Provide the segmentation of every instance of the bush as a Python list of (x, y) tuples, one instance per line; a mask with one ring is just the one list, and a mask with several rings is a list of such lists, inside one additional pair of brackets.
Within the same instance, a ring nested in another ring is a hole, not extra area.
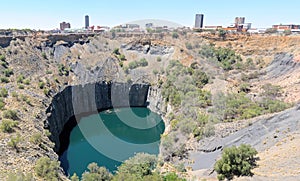
[(24, 82), (24, 84), (29, 85), (30, 83), (30, 79), (26, 79), (22, 82)]
[(16, 121), (8, 120), (4, 119), (4, 121), (3, 119), (0, 125), (0, 130), (3, 132), (10, 133), (14, 131), (13, 128), (17, 126), (18, 124), (18, 122)]
[(279, 86), (273, 85), (269, 83), (262, 86), (263, 91), (262, 96), (263, 96), (270, 99), (275, 99), (280, 96), (281, 96), (281, 89), (283, 89)]
[(3, 117), (7, 119), (17, 120), (18, 118), (17, 111), (13, 110), (7, 110), (3, 112)]
[(0, 79), (1, 83), (9, 83), (9, 79), (6, 77), (1, 77)]
[(249, 145), (248, 145), (243, 144), (238, 147), (234, 146), (229, 148), (225, 148), (222, 155), (222, 158), (216, 162), (214, 166), (215, 170), (218, 174), (218, 178), (219, 180), (223, 180), (226, 178), (230, 180), (235, 176), (250, 176), (252, 175), (251, 170), (255, 165), (256, 158), (255, 157), (257, 153), (257, 151)]
[(90, 163), (88, 166), (88, 173), (87, 171), (82, 174), (82, 181), (96, 181), (94, 180), (104, 181), (111, 180), (112, 178), (112, 174), (104, 167), (100, 167), (95, 163)]
[(161, 57), (157, 57), (156, 61), (157, 59), (157, 62), (161, 62), (162, 60), (162, 58)]
[(119, 48), (115, 48), (113, 51), (113, 54), (118, 55), (120, 55)]
[(69, 69), (64, 66), (66, 65), (60, 64), (58, 66), (59, 75), (62, 76), (64, 75), (67, 76), (69, 75)]
[(172, 38), (175, 39), (179, 38), (179, 36), (177, 32), (173, 32), (172, 34)]
[(121, 61), (125, 61), (126, 59), (126, 58), (124, 54), (119, 55), (118, 57)]
[(18, 88), (20, 89), (24, 89), (25, 88), (24, 85), (20, 84), (18, 84)]
[(59, 166), (59, 162), (57, 161), (51, 161), (50, 158), (46, 157), (42, 157), (38, 159), (35, 166), (35, 172), (38, 176), (43, 178), (44, 179), (48, 181), (57, 180), (58, 176)]
[(1, 88), (0, 91), (0, 97), (7, 97), (8, 96), (8, 92), (7, 89), (3, 88)]
[(6, 58), (5, 55), (0, 55), (0, 61), (4, 62), (5, 60), (6, 62)]
[(30, 141), (32, 143), (38, 145), (40, 145), (42, 141), (42, 134), (40, 133), (35, 133), (35, 134), (31, 136)]
[(47, 59), (47, 56), (45, 52), (42, 52), (42, 57), (45, 59)]
[(138, 63), (138, 65), (143, 67), (148, 66), (148, 61), (144, 58), (140, 59), (140, 61)]
[(24, 78), (25, 80), (24, 74), (23, 76), (22, 74), (18, 76), (17, 79), (17, 83), (23, 83)]
[(4, 108), (5, 104), (4, 100), (1, 98), (0, 99), (0, 110), (2, 110)]
[(157, 157), (154, 155), (152, 155), (144, 153), (137, 153), (135, 156), (130, 158), (124, 162), (119, 166), (117, 171), (117, 175), (127, 174), (134, 175), (136, 178), (141, 179), (145, 176), (147, 175), (151, 175), (152, 174), (152, 170), (156, 167), (157, 161)]
[(8, 68), (9, 69), (5, 69), (3, 72), (6, 77), (11, 77), (9, 76), (13, 75), (13, 70)]
[(191, 43), (186, 43), (185, 45), (188, 50), (194, 49), (193, 48), (193, 47)]
[(13, 148), (18, 152), (18, 148), (19, 150), (18, 145), (20, 143), (21, 139), (20, 133), (19, 135), (18, 133), (15, 137), (11, 137), (10, 141), (6, 144), (9, 144), (7, 145)]
[(42, 81), (41, 80), (38, 84), (38, 87), (41, 89), (43, 89), (45, 85), (46, 84)]

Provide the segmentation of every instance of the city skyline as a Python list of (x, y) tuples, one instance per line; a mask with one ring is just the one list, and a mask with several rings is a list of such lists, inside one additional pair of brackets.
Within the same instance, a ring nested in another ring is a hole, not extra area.
[(64, 21), (70, 23), (73, 28), (80, 28), (84, 27), (85, 19), (85, 15), (89, 15), (90, 19), (90, 25), (100, 25), (112, 27), (121, 24), (142, 19), (159, 19), (171, 21), (189, 27), (193, 27), (195, 23), (195, 14), (204, 14), (204, 26), (209, 25), (216, 25), (227, 26), (234, 21), (234, 17), (245, 17), (247, 22), (252, 23), (252, 27), (261, 28), (271, 27), (274, 24), (300, 24), (300, 20), (295, 14), (298, 10), (300, 2), (290, 0), (282, 1), (274, 1), (268, 0), (264, 1), (254, 0), (248, 2), (235, 0), (230, 0), (225, 2), (220, 0), (215, 1), (199, 0), (174, 1), (168, 0), (163, 1), (155, 0), (142, 2), (137, 0), (125, 1), (117, 0), (113, 1), (103, 0), (102, 1), (90, 0), (83, 1), (77, 0), (67, 0), (63, 1), (53, 0), (51, 1), (47, 0), (43, 1), (33, 0), (24, 1), (20, 0), (12, 0), (10, 1), (5, 1), (1, 3), (2, 11), (0, 11), (1, 18), (0, 29), (15, 28), (24, 28), (49, 30), (59, 28), (59, 23)]

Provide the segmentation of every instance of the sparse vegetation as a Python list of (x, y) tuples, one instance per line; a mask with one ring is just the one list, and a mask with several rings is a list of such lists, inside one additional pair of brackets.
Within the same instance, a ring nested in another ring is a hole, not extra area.
[(67, 68), (66, 67), (64, 64), (59, 64), (58, 67), (59, 75), (62, 76), (64, 75), (67, 76), (69, 75), (69, 69)]
[(140, 67), (144, 67), (148, 66), (148, 61), (144, 58), (143, 58), (138, 61), (133, 61), (128, 64), (129, 69), (134, 69)]
[(13, 148), (18, 152), (19, 150), (18, 145), (21, 141), (22, 140), (20, 134), (19, 133), (15, 136), (13, 136), (11, 137), (9, 142), (7, 143), (8, 145), (9, 146)]
[(9, 68), (8, 68), (4, 70), (3, 73), (6, 77), (11, 77), (9, 76), (13, 75), (13, 70)]
[(5, 89), (4, 87), (0, 89), (0, 97), (7, 97), (8, 96), (8, 92), (6, 88)]
[(1, 84), (2, 83), (9, 83), (10, 82), (8, 78), (6, 77), (0, 77)]
[(0, 125), (0, 130), (3, 132), (10, 133), (14, 131), (13, 128), (17, 126), (18, 124), (18, 122), (16, 121), (4, 119), (4, 121), (3, 119)]
[(3, 99), (4, 98), (0, 98), (0, 110), (1, 110), (5, 107), (5, 103)]
[(36, 145), (40, 145), (42, 141), (42, 134), (40, 133), (36, 133), (32, 135), (30, 139), (30, 142)]
[(19, 119), (17, 113), (17, 111), (13, 110), (9, 110), (11, 109), (4, 111), (3, 113), (3, 117), (7, 119), (16, 120), (18, 120)]

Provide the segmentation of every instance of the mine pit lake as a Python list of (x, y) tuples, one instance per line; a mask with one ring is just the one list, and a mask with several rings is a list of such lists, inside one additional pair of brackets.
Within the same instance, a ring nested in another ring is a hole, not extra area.
[(147, 108), (135, 107), (127, 108), (116, 108), (107, 110), (81, 118), (79, 124), (71, 130), (69, 147), (60, 157), (61, 165), (67, 175), (72, 175), (75, 173), (80, 176), (86, 171), (89, 163), (94, 162), (98, 164), (98, 166), (105, 166), (112, 174), (122, 162), (133, 156), (137, 153), (142, 152), (157, 155), (159, 152), (160, 136), (164, 133), (165, 125), (161, 117)]

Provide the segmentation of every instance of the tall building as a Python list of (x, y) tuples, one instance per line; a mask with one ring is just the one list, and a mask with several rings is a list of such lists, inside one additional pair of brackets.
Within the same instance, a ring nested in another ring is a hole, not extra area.
[(196, 14), (195, 19), (195, 28), (203, 28), (203, 21), (204, 15), (202, 14)]
[(89, 27), (89, 16), (87, 14), (85, 17), (85, 28), (88, 29)]
[(235, 19), (235, 23), (236, 25), (240, 24), (244, 24), (245, 22), (245, 17), (236, 17)]
[(66, 29), (67, 28), (71, 28), (71, 27), (70, 23), (63, 22), (61, 23), (60, 24), (60, 30), (62, 31)]

